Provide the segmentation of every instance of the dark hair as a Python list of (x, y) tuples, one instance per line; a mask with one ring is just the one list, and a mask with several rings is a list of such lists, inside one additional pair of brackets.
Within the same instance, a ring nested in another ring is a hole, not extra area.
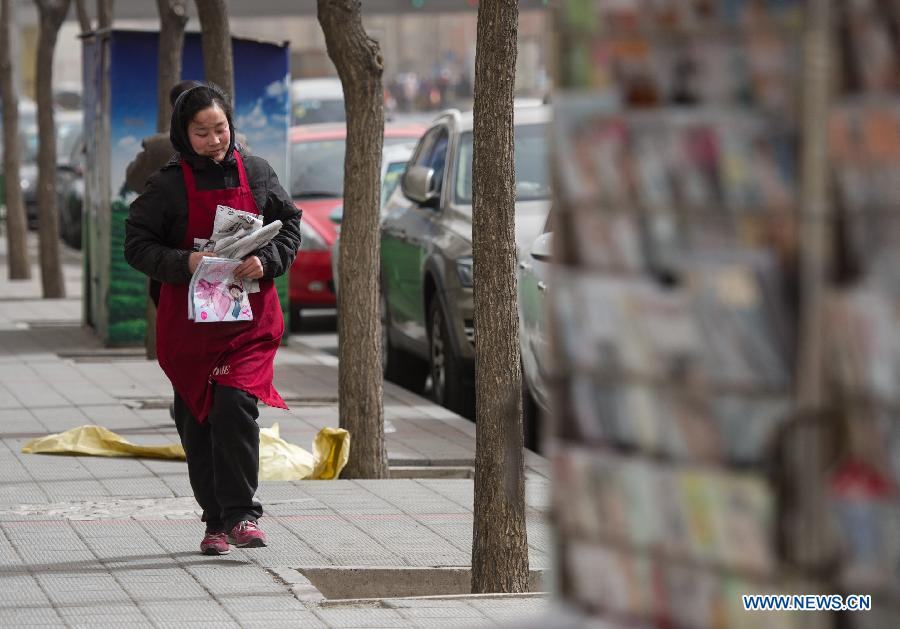
[(195, 80), (184, 80), (186, 81), (181, 81), (172, 87), (169, 93), (170, 104), (174, 107), (175, 104), (179, 96), (184, 92), (196, 87), (203, 85), (203, 84)]
[(182, 156), (195, 154), (190, 143), (187, 130), (188, 126), (198, 112), (213, 106), (219, 107), (225, 115), (228, 123), (231, 138), (228, 154), (234, 149), (235, 131), (233, 121), (233, 112), (230, 100), (223, 90), (217, 85), (211, 82), (206, 82), (197, 85), (181, 93), (174, 102), (170, 128), (170, 138), (174, 147)]
[(229, 122), (229, 126), (233, 126), (232, 122), (233, 112), (230, 100), (223, 90), (217, 85), (211, 82), (200, 84), (181, 93), (176, 100), (173, 114), (178, 116), (178, 127), (186, 132), (188, 125), (196, 114), (200, 111), (216, 105), (224, 112)]
[(239, 292), (243, 293), (243, 290), (239, 285), (235, 284), (230, 284), (227, 289), (229, 293), (233, 290), (237, 289)]

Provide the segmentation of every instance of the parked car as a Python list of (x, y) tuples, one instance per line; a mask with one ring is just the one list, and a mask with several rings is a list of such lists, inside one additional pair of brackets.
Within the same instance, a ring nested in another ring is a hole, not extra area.
[(537, 449), (541, 440), (538, 419), (540, 413), (546, 413), (549, 408), (548, 376), (547, 369), (550, 350), (546, 315), (553, 233), (548, 230), (550, 222), (549, 217), (544, 231), (519, 258), (518, 266), (517, 297), (520, 323), (519, 332), (523, 385), (523, 406), (525, 421), (525, 442), (527, 447)]
[(84, 178), (86, 154), (85, 140), (82, 122), (76, 124), (77, 132), (71, 135), (66, 143), (62, 146), (58, 156), (57, 177), (57, 206), (59, 215), (60, 237), (67, 244), (76, 249), (82, 249), (82, 229), (84, 194)]
[[(381, 230), (381, 301), (385, 377), (414, 390), (421, 390), (429, 373), (436, 402), (471, 417), (474, 413), (474, 340), (472, 278), (472, 156), (473, 152), (472, 115), (453, 111), (443, 113), (422, 137), (401, 180), (402, 195), (394, 194), (387, 204)], [(544, 226), (549, 207), (550, 191), (546, 136), (550, 110), (545, 107), (524, 107), (515, 110), (516, 238), (521, 258)]]
[[(302, 244), (290, 273), (289, 285), (291, 329), (300, 329), (303, 309), (335, 308), (336, 300), (331, 263), (331, 249), (337, 236), (337, 229), (328, 214), (336, 207), (342, 205), (346, 128), (344, 124), (324, 124), (294, 127), (291, 131), (291, 193), (297, 205), (303, 209), (302, 232)], [(416, 124), (387, 124), (384, 131), (384, 145), (407, 144), (418, 139), (426, 127)]]
[[(415, 140), (408, 143), (384, 146), (381, 169), (381, 188), (380, 201), (381, 214), (383, 218), (385, 204), (397, 187), (415, 146)], [(339, 290), (339, 278), (340, 226), (343, 216), (343, 205), (333, 209), (329, 216), (330, 220), (336, 225), (337, 236), (332, 247), (332, 270), (335, 292)]]
[[(38, 223), (37, 188), (39, 171), (37, 162), (38, 156), (39, 131), (36, 121), (32, 119), (28, 124), (21, 125), (21, 130), (23, 141), (23, 155), (20, 170), (20, 184), (29, 227), (35, 229)], [(71, 150), (72, 144), (81, 133), (82, 119), (82, 113), (73, 111), (54, 111), (54, 120), (56, 127), (57, 159), (58, 163)]]
[(342, 84), (339, 78), (333, 77), (326, 78), (296, 79), (291, 83), (292, 109), (292, 125), (299, 125), (315, 124), (329, 122), (345, 122), (344, 98)]

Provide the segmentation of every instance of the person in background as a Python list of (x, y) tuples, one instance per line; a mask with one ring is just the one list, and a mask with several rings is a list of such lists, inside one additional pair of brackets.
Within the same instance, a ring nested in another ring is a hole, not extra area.
[[(264, 547), (268, 541), (257, 523), (264, 510), (257, 499), (259, 452), (258, 401), (272, 407), (287, 408), (273, 385), (274, 357), (283, 335), (284, 321), (273, 279), (289, 270), (299, 248), (301, 214), (265, 159), (244, 154), (235, 144), (232, 110), (227, 95), (212, 83), (192, 87), (178, 96), (173, 111), (169, 133), (176, 153), (163, 169), (150, 176), (142, 194), (132, 202), (126, 225), (124, 257), (131, 266), (161, 283), (156, 332), (157, 360), (175, 389), (174, 417), (187, 458), (190, 482), (196, 499), (202, 509), (206, 530), (200, 545), (201, 553), (215, 555), (229, 553), (229, 542), (240, 547)], [(259, 291), (249, 295), (252, 321), (204, 323), (187, 319), (188, 283), (203, 257), (215, 254), (194, 250), (196, 241), (210, 237), (218, 204), (260, 215), (266, 225), (278, 219), (283, 225), (271, 241), (245, 258), (234, 272), (235, 279), (259, 279)]]

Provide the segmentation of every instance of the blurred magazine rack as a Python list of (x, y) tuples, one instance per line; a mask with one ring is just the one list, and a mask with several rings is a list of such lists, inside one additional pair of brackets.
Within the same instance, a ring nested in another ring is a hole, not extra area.
[[(554, 342), (552, 456), (555, 474), (554, 511), (558, 534), (558, 581), (561, 598), (585, 616), (627, 627), (875, 628), (900, 626), (900, 82), (900, 5), (890, 0), (830, 2), (830, 12), (810, 14), (818, 0), (622, 0), (615, 2), (560, 0), (554, 13), (557, 89), (554, 95), (554, 267), (547, 308)], [(744, 610), (742, 594), (872, 594), (872, 612), (785, 612)], [(809, 64), (821, 61), (802, 52), (813, 24), (823, 25), (831, 52), (824, 76), (821, 120), (811, 110)], [(812, 406), (797, 392), (808, 373), (821, 373), (822, 395)], [(810, 255), (810, 227), (822, 224), (825, 255)], [(821, 138), (821, 178), (809, 163)], [(810, 264), (822, 279), (821, 296), (811, 284)], [(810, 190), (818, 190), (827, 203), (812, 204)], [(810, 334), (811, 319), (822, 325)]]

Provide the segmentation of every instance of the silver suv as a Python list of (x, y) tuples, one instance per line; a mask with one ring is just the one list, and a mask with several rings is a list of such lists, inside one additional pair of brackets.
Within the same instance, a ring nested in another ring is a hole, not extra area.
[[(420, 140), (398, 187), (386, 203), (381, 229), (381, 304), (385, 377), (420, 392), (430, 374), (434, 398), (438, 403), (467, 416), (474, 416), (474, 342), (472, 276), (472, 186), (473, 116), (453, 110), (440, 114)], [(547, 152), (549, 109), (545, 107), (522, 107), (515, 110), (516, 237), (521, 259), (543, 227), (549, 208), (550, 191)]]

